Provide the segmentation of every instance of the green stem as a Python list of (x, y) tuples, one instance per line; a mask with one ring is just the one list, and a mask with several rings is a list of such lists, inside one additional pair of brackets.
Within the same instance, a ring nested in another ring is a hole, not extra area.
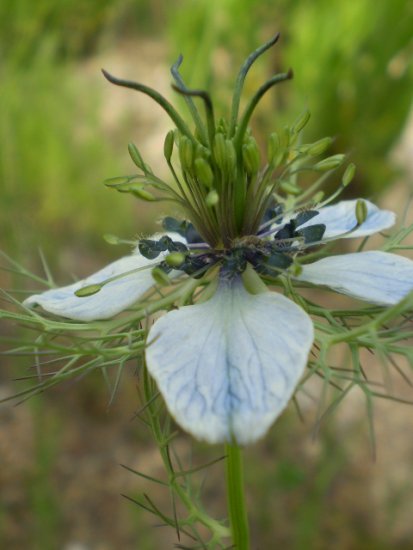
[(143, 372), (143, 389), (149, 413), (149, 419), (154, 437), (158, 445), (163, 464), (168, 476), (168, 484), (171, 491), (177, 495), (183, 504), (188, 509), (189, 516), (187, 520), (181, 521), (181, 525), (192, 525), (197, 521), (206, 527), (212, 534), (211, 545), (224, 538), (229, 536), (228, 529), (220, 522), (209, 516), (196, 502), (193, 497), (179, 480), (179, 475), (174, 469), (170, 457), (168, 444), (170, 440), (170, 434), (164, 433), (160, 420), (158, 404), (154, 402), (153, 397), (156, 390), (145, 365)]
[(239, 72), (235, 86), (235, 91), (233, 97), (230, 126), (229, 133), (229, 137), (233, 137), (237, 121), (241, 95), (246, 76), (249, 70), (258, 57), (275, 44), (279, 40), (280, 33), (278, 33), (266, 43), (250, 54), (241, 68), (240, 72)]
[(238, 550), (249, 550), (250, 546), (249, 539), (249, 530), (244, 491), (243, 478), (242, 450), (237, 445), (226, 445), (226, 454), (227, 458), (226, 465), (227, 496), (229, 516), (234, 547)]
[(188, 127), (180, 115), (168, 101), (157, 91), (143, 84), (127, 80), (120, 79), (110, 74), (106, 70), (102, 69), (102, 72), (106, 79), (113, 84), (138, 91), (150, 97), (164, 109), (175, 124), (178, 129), (192, 141), (195, 141)]

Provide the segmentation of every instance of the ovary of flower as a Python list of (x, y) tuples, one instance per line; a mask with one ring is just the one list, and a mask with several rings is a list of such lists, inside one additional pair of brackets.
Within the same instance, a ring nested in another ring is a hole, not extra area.
[[(221, 277), (215, 294), (206, 302), (183, 307), (169, 312), (156, 321), (149, 332), (146, 353), (147, 368), (156, 381), (171, 414), (182, 427), (196, 437), (211, 443), (225, 442), (251, 443), (263, 436), (288, 403), (305, 368), (313, 340), (313, 325), (307, 313), (292, 301), (278, 293), (266, 290), (258, 294), (251, 294), (245, 287), (240, 274), (229, 278)], [(413, 260), (376, 250), (328, 257), (303, 266), (297, 280), (323, 285), (350, 296), (380, 305), (392, 305), (404, 298), (413, 288)], [(134, 269), (155, 265), (160, 259), (148, 260), (135, 251), (133, 255), (118, 260), (83, 281), (29, 297), (23, 304), (29, 308), (39, 304), (45, 311), (80, 321), (110, 318), (131, 305), (154, 284), (150, 270), (140, 270), (107, 283), (98, 294), (78, 298), (73, 292), (84, 286), (102, 283), (109, 278)], [(343, 201), (335, 205), (322, 208), (317, 215), (301, 227), (321, 223), (326, 226), (324, 238), (363, 237), (388, 228), (395, 223), (394, 213), (378, 208), (366, 200), (367, 218), (359, 227), (355, 218), (355, 201)]]

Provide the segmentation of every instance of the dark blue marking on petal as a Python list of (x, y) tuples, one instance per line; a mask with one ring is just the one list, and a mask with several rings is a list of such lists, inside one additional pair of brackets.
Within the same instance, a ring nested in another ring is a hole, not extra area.
[(168, 216), (163, 219), (162, 225), (165, 230), (169, 232), (175, 232), (179, 234), (186, 239), (189, 244), (202, 243), (203, 240), (197, 231), (192, 223), (185, 220), (178, 220), (172, 217)]
[(315, 243), (321, 241), (326, 229), (326, 224), (316, 224), (304, 228), (296, 232), (297, 235), (303, 237), (306, 244)]
[(319, 212), (315, 210), (308, 210), (300, 212), (299, 212), (295, 218), (294, 217), (295, 226), (298, 227), (311, 219), (319, 214)]

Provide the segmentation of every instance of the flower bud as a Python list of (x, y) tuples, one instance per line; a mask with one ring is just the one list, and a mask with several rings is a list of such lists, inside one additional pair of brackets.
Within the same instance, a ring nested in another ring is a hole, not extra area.
[(219, 202), (219, 196), (218, 192), (214, 189), (211, 189), (211, 190), (208, 194), (205, 200), (206, 200), (206, 204), (210, 207), (211, 207), (215, 205)]
[(303, 145), (298, 148), (299, 152), (304, 153), (310, 156), (316, 156), (321, 154), (325, 152), (329, 148), (333, 141), (332, 137), (325, 137), (313, 143)]
[(342, 154), (337, 154), (322, 160), (314, 165), (313, 168), (314, 169), (318, 171), (327, 171), (332, 170), (336, 168), (341, 165), (346, 155)]
[(174, 131), (170, 130), (166, 135), (164, 142), (164, 154), (165, 158), (169, 164), (172, 155), (174, 144)]
[(353, 179), (355, 174), (356, 169), (355, 165), (352, 163), (347, 166), (347, 167), (343, 175), (342, 181), (342, 185), (345, 187), (349, 185)]
[(217, 133), (215, 136), (214, 152), (215, 156), (215, 160), (222, 172), (228, 174), (232, 172), (235, 167), (236, 163), (236, 154), (234, 146), (232, 140), (226, 139), (223, 134)]
[(190, 172), (192, 171), (193, 157), (193, 146), (192, 142), (189, 138), (185, 136), (181, 136), (179, 143), (179, 153), (182, 170)]
[(214, 176), (210, 165), (204, 158), (200, 157), (195, 159), (194, 164), (195, 172), (196, 176), (201, 183), (208, 188), (211, 188), (213, 184)]
[(243, 161), (245, 167), (248, 174), (253, 175), (257, 173), (260, 167), (260, 153), (256, 142), (254, 138), (250, 138), (247, 143), (243, 145), (242, 149)]
[(357, 222), (358, 226), (359, 226), (365, 222), (367, 218), (368, 214), (368, 210), (367, 205), (365, 201), (361, 199), (360, 199), (356, 201), (355, 213)]

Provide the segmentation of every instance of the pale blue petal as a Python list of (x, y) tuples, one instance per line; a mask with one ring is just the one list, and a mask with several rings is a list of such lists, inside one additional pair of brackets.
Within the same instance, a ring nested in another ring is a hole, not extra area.
[(379, 305), (393, 305), (405, 297), (413, 288), (413, 262), (409, 259), (395, 254), (378, 251), (369, 251), (364, 252), (331, 256), (303, 266), (303, 271), (297, 279), (315, 284), (324, 285), (344, 294)]
[[(158, 264), (164, 254), (153, 260), (149, 260), (142, 256), (136, 248), (135, 254), (120, 259), (108, 265), (94, 274), (71, 285), (49, 290), (40, 294), (31, 296), (22, 303), (27, 307), (41, 306), (45, 311), (67, 318), (79, 321), (91, 321), (111, 318), (136, 302), (154, 283), (151, 273), (151, 267)], [(104, 285), (98, 293), (85, 297), (79, 297), (75, 295), (76, 291), (89, 285), (98, 284), (117, 275), (121, 277)], [(182, 242), (183, 238), (175, 233), (167, 233), (172, 238)], [(142, 268), (141, 270), (122, 277), (123, 273)], [(159, 239), (163, 234), (157, 234), (151, 238)]]
[(241, 444), (250, 443), (263, 436), (273, 422), (280, 414), (291, 397), (304, 370), (313, 339), (313, 328), (311, 320), (302, 309), (280, 294), (267, 292), (257, 295), (248, 294), (240, 280), (222, 283), (213, 297), (205, 303), (183, 307), (168, 313), (157, 321), (150, 331), (146, 356), (149, 372), (154, 377), (172, 415), (181, 426), (197, 438), (213, 443), (235, 441)]
[(395, 224), (396, 218), (395, 214), (390, 211), (381, 209), (369, 201), (363, 199), (367, 207), (367, 217), (364, 223), (359, 227), (347, 235), (344, 234), (350, 231), (356, 227), (357, 223), (355, 212), (357, 201), (357, 200), (346, 200), (330, 206), (326, 206), (319, 209), (319, 214), (300, 226), (299, 229), (316, 224), (323, 224), (327, 227), (322, 239), (339, 237), (346, 238), (351, 238), (367, 236), (381, 231), (387, 229)]
[(49, 290), (41, 294), (31, 296), (22, 303), (29, 308), (38, 305), (45, 310), (56, 315), (80, 321), (89, 321), (110, 318), (130, 306), (154, 284), (150, 269), (146, 269), (122, 277), (106, 284), (98, 293), (85, 297), (77, 297), (74, 292), (86, 286), (100, 283), (112, 277), (129, 271), (147, 266), (154, 265), (157, 261), (147, 259), (137, 254), (122, 258), (110, 264), (101, 270), (85, 279), (64, 287)]

